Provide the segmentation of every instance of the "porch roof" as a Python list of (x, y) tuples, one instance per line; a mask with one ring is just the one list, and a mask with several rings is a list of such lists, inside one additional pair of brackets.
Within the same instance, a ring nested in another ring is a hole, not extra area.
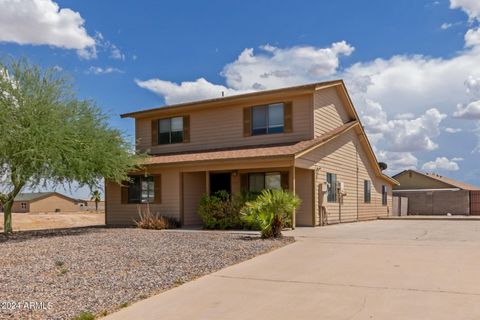
[(358, 121), (354, 120), (349, 122), (314, 139), (284, 144), (276, 144), (256, 146), (246, 146), (235, 148), (196, 151), (192, 151), (183, 153), (175, 153), (152, 156), (146, 159), (146, 165), (167, 164), (210, 161), (227, 160), (243, 160), (259, 158), (286, 158), (290, 157), (293, 159), (296, 155), (309, 150), (333, 138), (357, 125)]

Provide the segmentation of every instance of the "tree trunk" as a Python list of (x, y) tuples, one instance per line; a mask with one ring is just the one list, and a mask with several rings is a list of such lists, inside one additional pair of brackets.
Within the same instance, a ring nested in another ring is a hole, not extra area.
[(98, 200), (95, 200), (96, 213), (97, 211), (98, 213)]
[(4, 233), (7, 234), (11, 233), (13, 232), (12, 225), (12, 209), (13, 201), (8, 201), (3, 205), (4, 217)]

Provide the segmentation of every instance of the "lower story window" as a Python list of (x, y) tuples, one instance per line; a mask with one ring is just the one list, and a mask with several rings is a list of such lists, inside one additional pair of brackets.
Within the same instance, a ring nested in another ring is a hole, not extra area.
[(371, 201), (371, 182), (368, 180), (364, 180), (364, 203), (370, 203)]
[(254, 192), (260, 192), (265, 189), (282, 189), (281, 172), (269, 172), (265, 173), (261, 172), (259, 173), (249, 173), (249, 191)]
[(27, 203), (26, 202), (22, 202), (21, 205), (21, 209), (27, 209)]
[(337, 191), (336, 186), (337, 182), (337, 178), (336, 174), (331, 173), (327, 173), (326, 175), (327, 187), (327, 202), (336, 202), (337, 200)]
[(387, 186), (383, 185), (382, 186), (382, 205), (387, 205), (387, 199), (388, 195)]
[(155, 182), (153, 176), (132, 176), (131, 181), (128, 188), (128, 203), (150, 203), (154, 202), (155, 198)]

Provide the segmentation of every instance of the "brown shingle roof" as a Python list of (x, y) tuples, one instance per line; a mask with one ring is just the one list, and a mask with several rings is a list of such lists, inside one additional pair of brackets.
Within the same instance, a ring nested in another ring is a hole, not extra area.
[(433, 173), (425, 173), (425, 175), (431, 178), (451, 185), (458, 188), (466, 190), (480, 190), (480, 188), (476, 186), (462, 182), (443, 176)]
[(333, 80), (329, 81), (318, 82), (295, 86), (268, 90), (255, 91), (253, 92), (209, 99), (192, 101), (181, 103), (169, 105), (165, 105), (160, 107), (148, 109), (122, 114), (121, 115), (122, 118), (132, 117), (134, 118), (141, 115), (157, 111), (161, 111), (168, 110), (185, 107), (198, 106), (208, 104), (229, 102), (247, 98), (252, 98), (260, 96), (278, 93), (293, 92), (300, 90), (312, 90), (317, 87), (338, 84), (338, 85), (343, 84), (343, 80)]
[(147, 158), (146, 164), (169, 164), (204, 161), (225, 160), (234, 159), (236, 160), (256, 158), (281, 157), (294, 157), (296, 154), (314, 147), (326, 142), (358, 124), (358, 121), (351, 121), (314, 139), (285, 144), (281, 144), (257, 146), (248, 146), (236, 148), (210, 150), (206, 151), (182, 153), (160, 155)]
[(393, 176), (393, 178), (395, 178), (405, 173), (409, 172), (413, 172), (417, 174), (422, 175), (449, 185), (453, 187), (462, 189), (466, 190), (479, 191), (480, 189), (479, 187), (469, 184), (462, 182), (443, 176), (439, 175), (435, 173), (426, 173), (409, 169), (411, 170), (405, 170)]

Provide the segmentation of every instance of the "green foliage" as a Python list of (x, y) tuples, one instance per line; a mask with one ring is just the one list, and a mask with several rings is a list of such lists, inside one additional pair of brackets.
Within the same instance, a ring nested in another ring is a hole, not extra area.
[(291, 225), (292, 216), (294, 209), (300, 205), (301, 201), (298, 197), (288, 191), (280, 190), (263, 190), (256, 200), (247, 202), (241, 211), (243, 218), (243, 220), (250, 224), (258, 227), (261, 231), (263, 238), (280, 237), (281, 235), (281, 231), (288, 223)]
[(103, 178), (117, 182), (126, 181), (128, 171), (135, 169), (142, 159), (134, 155), (132, 148), (123, 137), (119, 130), (111, 128), (108, 124), (108, 118), (93, 101), (77, 99), (71, 81), (63, 74), (53, 68), (43, 70), (38, 66), (33, 65), (24, 59), (18, 60), (0, 61), (0, 157), (0, 176), (6, 178), (0, 190), (0, 201), (3, 205), (5, 213), (5, 233), (11, 232), (11, 206), (16, 195), (26, 186), (34, 188), (39, 186), (77, 183), (81, 186), (97, 187)]
[(198, 211), (206, 229), (251, 229), (250, 225), (241, 219), (241, 210), (247, 201), (253, 200), (255, 196), (252, 193), (244, 192), (239, 193), (232, 196), (226, 191), (219, 191), (215, 193), (203, 195), (199, 205)]
[(93, 313), (89, 312), (82, 312), (77, 316), (72, 318), (72, 320), (93, 320), (95, 319), (95, 315)]
[(98, 204), (101, 200), (101, 192), (98, 190), (93, 190), (91, 193), (91, 197), (90, 199), (91, 201), (95, 201), (95, 210), (98, 211)]

